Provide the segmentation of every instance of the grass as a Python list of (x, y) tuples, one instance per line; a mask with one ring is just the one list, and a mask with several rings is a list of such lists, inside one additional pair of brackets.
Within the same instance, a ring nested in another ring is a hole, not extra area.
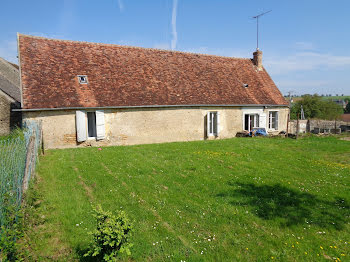
[(14, 129), (7, 135), (0, 136), (0, 141), (3, 141), (11, 139), (15, 139), (19, 137), (23, 138), (23, 130), (19, 128), (16, 128)]
[(224, 140), (117, 147), (50, 150), (40, 160), (36, 182), (28, 197), (29, 213), (27, 234), (21, 241), (27, 250), (27, 260), (64, 260), (89, 261), (82, 256), (91, 240), (87, 232), (95, 228), (91, 212), (91, 205), (101, 204), (105, 210), (124, 210), (134, 222), (133, 246), (131, 258), (121, 257), (121, 260), (145, 261), (305, 261), (350, 260), (350, 142), (340, 140), (335, 137), (309, 137), (297, 140), (274, 138), (237, 138)]

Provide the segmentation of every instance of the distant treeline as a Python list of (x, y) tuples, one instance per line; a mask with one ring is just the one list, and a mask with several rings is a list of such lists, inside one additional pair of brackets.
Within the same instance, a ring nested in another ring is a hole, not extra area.
[[(291, 107), (290, 118), (293, 119), (297, 119), (298, 114), (301, 115), (301, 107), (303, 108), (305, 119), (314, 119), (312, 118), (321, 119), (332, 120), (339, 119), (340, 115), (344, 113), (344, 110), (342, 106), (332, 101), (332, 99), (326, 99), (316, 94), (314, 95), (304, 95), (299, 99), (293, 103), (292, 103)], [(345, 113), (349, 111), (350, 114), (350, 104), (349, 102), (345, 110)], [(346, 100), (350, 100), (348, 96)]]

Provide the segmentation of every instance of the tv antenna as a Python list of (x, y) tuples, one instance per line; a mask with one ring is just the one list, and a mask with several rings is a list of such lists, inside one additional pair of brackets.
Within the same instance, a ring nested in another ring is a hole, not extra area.
[(262, 13), (256, 16), (251, 17), (254, 19), (256, 19), (257, 23), (257, 50), (259, 50), (259, 17), (260, 17), (272, 11), (273, 10), (269, 10), (269, 11)]

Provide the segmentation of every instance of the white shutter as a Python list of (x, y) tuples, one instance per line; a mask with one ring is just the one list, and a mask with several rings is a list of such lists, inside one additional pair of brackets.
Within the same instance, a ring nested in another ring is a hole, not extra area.
[(207, 112), (207, 137), (209, 137), (210, 131), (210, 112)]
[(276, 122), (275, 129), (278, 130), (278, 121), (279, 123), (278, 118), (278, 112), (276, 112), (276, 116), (275, 120)]
[(102, 110), (96, 110), (96, 126), (97, 140), (100, 140), (105, 138), (105, 128), (104, 111)]
[(266, 115), (267, 114), (263, 113), (259, 115), (259, 127), (263, 128), (267, 128), (266, 123)]
[(219, 136), (220, 130), (220, 112), (217, 112), (217, 134), (215, 135)]
[(84, 111), (76, 111), (76, 123), (77, 137), (77, 141), (80, 142), (86, 141), (87, 137), (86, 120), (86, 112)]

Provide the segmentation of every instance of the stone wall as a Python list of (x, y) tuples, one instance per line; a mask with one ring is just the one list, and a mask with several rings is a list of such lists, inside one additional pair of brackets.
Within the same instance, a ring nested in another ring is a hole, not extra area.
[[(90, 140), (78, 144), (76, 140), (75, 110), (48, 111), (24, 112), (24, 119), (30, 119), (42, 120), (43, 136), (43, 140), (45, 148), (61, 148), (81, 146), (132, 145), (184, 141), (202, 140), (206, 139), (205, 122), (207, 112), (212, 111), (216, 111), (220, 112), (220, 131), (218, 139), (235, 137), (237, 132), (243, 131), (243, 111), (239, 108), (226, 108), (184, 107), (182, 108), (126, 109), (109, 109), (104, 110), (105, 116), (105, 122), (106, 138), (100, 141)], [(286, 129), (288, 108), (279, 108), (279, 130), (274, 130), (274, 134)], [(268, 115), (268, 109), (264, 109)]]
[(22, 116), (21, 112), (13, 112), (12, 109), (16, 109), (20, 108), (20, 104), (9, 96), (4, 93), (0, 90), (0, 136), (7, 135), (9, 134), (12, 129), (16, 127), (21, 125), (22, 118), (20, 117)]
[[(308, 120), (299, 120), (299, 133), (304, 133), (308, 132)], [(297, 120), (292, 120), (289, 122), (288, 133), (292, 134), (296, 134), (297, 130)]]
[(0, 92), (0, 136), (7, 135), (10, 133), (10, 121), (11, 103), (15, 101), (1, 91)]
[[(337, 133), (350, 131), (350, 122), (338, 121), (320, 120), (316, 119), (313, 119), (309, 120), (299, 120), (299, 133), (304, 133), (308, 132), (313, 133), (332, 133), (336, 132)], [(288, 132), (292, 134), (296, 134), (297, 122), (297, 120), (290, 120), (289, 125)]]

